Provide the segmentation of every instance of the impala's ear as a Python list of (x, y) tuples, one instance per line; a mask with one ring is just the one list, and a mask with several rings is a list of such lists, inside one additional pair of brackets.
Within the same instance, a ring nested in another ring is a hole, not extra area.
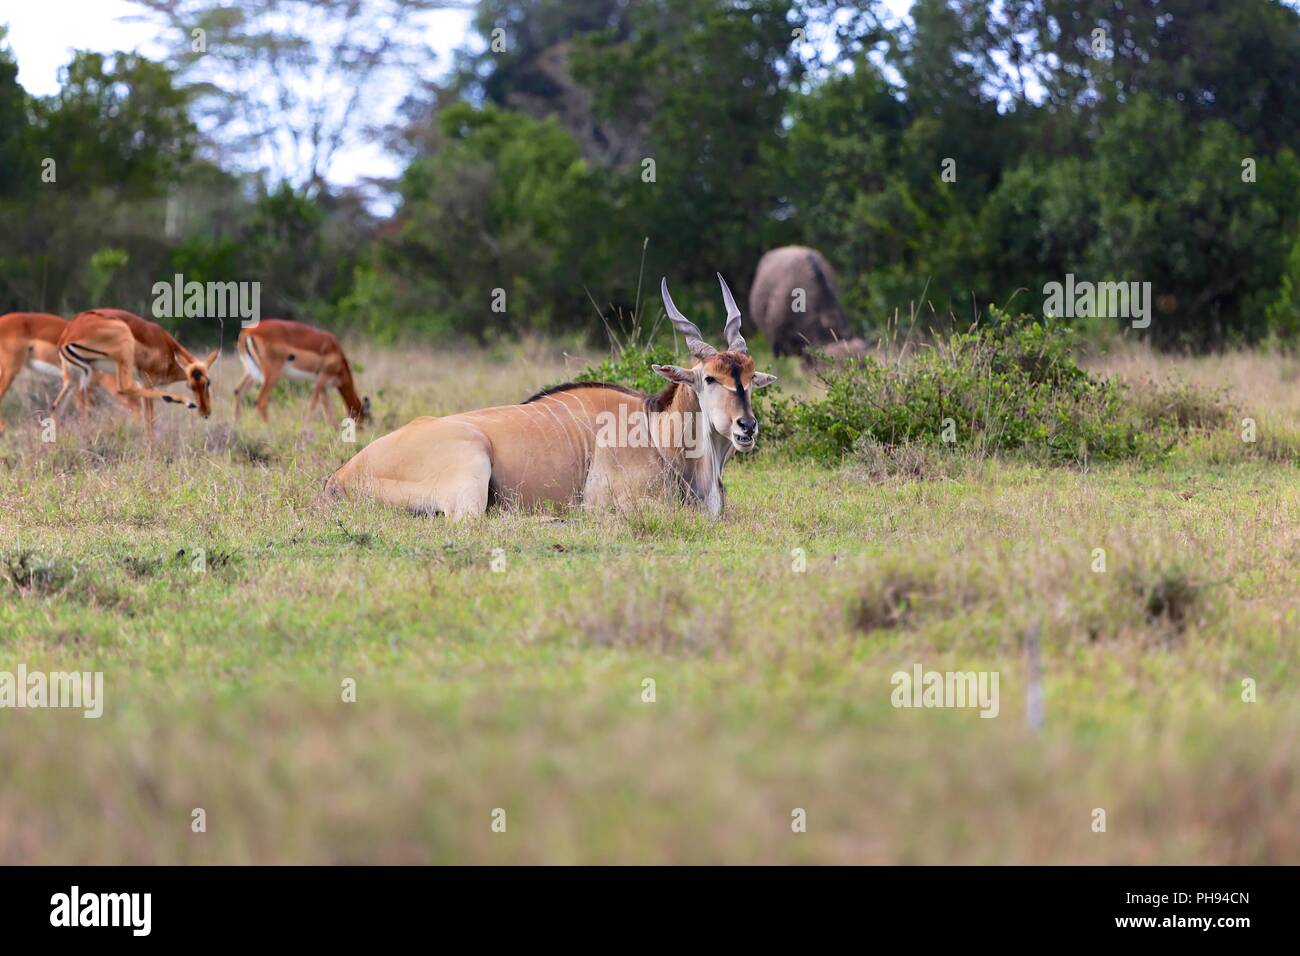
[(203, 364), (210, 369), (220, 356), (220, 349), (214, 349), (205, 359)]
[(755, 389), (762, 388), (777, 381), (777, 376), (767, 373), (755, 372), (751, 381), (751, 387)]
[(674, 365), (652, 365), (652, 370), (666, 379), (676, 383), (694, 386), (695, 382), (695, 376), (691, 371)]

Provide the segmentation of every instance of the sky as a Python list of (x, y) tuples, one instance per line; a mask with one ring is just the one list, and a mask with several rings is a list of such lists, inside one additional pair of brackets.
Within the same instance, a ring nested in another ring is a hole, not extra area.
[[(19, 69), (18, 81), (30, 94), (44, 96), (58, 92), (58, 70), (69, 62), (74, 50), (137, 52), (159, 60), (163, 53), (156, 42), (154, 30), (146, 23), (125, 21), (141, 9), (123, 0), (0, 0), (0, 24), (9, 24), (8, 46), (13, 50)], [(357, 144), (339, 155), (330, 177), (336, 186), (348, 186), (370, 176), (396, 177), (400, 171), (397, 159), (374, 144)], [(446, 10), (427, 14), (431, 45), (439, 56), (436, 65), (440, 72), (450, 68), (452, 52), (467, 39), (472, 12), (467, 10)], [(394, 88), (387, 108), (393, 111), (408, 90)]]

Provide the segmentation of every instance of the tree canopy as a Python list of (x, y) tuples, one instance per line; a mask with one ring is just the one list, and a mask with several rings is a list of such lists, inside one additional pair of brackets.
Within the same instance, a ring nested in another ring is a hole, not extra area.
[[(0, 236), (0, 308), (81, 309), (92, 291), (130, 307), (171, 271), (263, 281), (265, 302), (280, 313), (384, 335), (495, 335), (529, 329), (596, 333), (610, 313), (635, 307), (645, 276), (670, 275), (683, 309), (716, 310), (714, 272), (722, 271), (742, 294), (764, 249), (789, 242), (817, 246), (837, 269), (849, 317), (866, 334), (914, 308), (933, 326), (966, 322), (993, 302), (1040, 308), (1042, 287), (1069, 274), (1097, 282), (1150, 282), (1158, 306), (1149, 334), (1156, 344), (1202, 348), (1237, 342), (1294, 341), (1300, 320), (1300, 15), (1288, 0), (918, 0), (903, 18), (876, 0), (480, 0), (470, 38), (449, 74), (432, 83), (415, 16), (447, 4), (426, 0), (313, 4), (320, 31), (286, 15), (298, 0), (139, 0), (176, 53), (160, 64), (134, 54), (76, 54), (53, 97), (29, 97), (0, 33), (0, 212), (23, 228)], [(358, 192), (330, 185), (328, 171), (340, 144), (382, 135), (404, 158), (391, 216)], [(385, 132), (368, 95), (409, 67), (413, 93)], [(257, 139), (295, 147), (274, 163), (247, 147)], [(206, 55), (186, 43), (196, 24), (206, 29)], [(56, 162), (57, 182), (43, 181), (44, 160)]]

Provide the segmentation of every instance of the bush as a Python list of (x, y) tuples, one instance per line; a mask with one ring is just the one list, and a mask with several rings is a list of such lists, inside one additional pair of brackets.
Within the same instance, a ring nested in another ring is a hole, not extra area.
[(827, 389), (823, 399), (786, 406), (775, 418), (786, 419), (794, 452), (828, 461), (837, 461), (861, 442), (951, 444), (984, 452), (1012, 451), (1050, 462), (1127, 458), (1162, 449), (1158, 438), (1131, 409), (1121, 384), (1092, 378), (1075, 360), (1073, 332), (1061, 320), (1014, 316), (993, 309), (986, 321), (897, 365), (886, 366), (869, 357), (820, 371), (819, 376)]
[[(778, 384), (752, 394), (755, 413), (760, 423), (761, 448), (832, 463), (850, 460), (871, 477), (923, 478), (948, 476), (961, 468), (966, 459), (992, 453), (1012, 453), (1049, 464), (1164, 456), (1187, 435), (1208, 435), (1233, 425), (1235, 411), (1224, 390), (1206, 391), (1181, 382), (1132, 390), (1122, 383), (1094, 377), (1078, 364), (1078, 331), (1060, 319), (1008, 314), (994, 307), (984, 321), (892, 366), (868, 357), (822, 367), (817, 374), (826, 391), (821, 398), (797, 402), (782, 395)], [(650, 366), (677, 361), (668, 345), (645, 345), (633, 334), (610, 357), (573, 377), (576, 382), (608, 382), (653, 394), (665, 386)]]
[(573, 378), (576, 382), (601, 382), (619, 385), (652, 394), (661, 390), (668, 382), (652, 370), (652, 365), (677, 364), (676, 356), (666, 345), (626, 344), (602, 362), (587, 368)]

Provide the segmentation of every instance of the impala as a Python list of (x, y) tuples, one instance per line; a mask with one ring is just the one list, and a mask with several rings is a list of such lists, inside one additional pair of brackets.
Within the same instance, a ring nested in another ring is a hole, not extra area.
[[(490, 504), (510, 503), (528, 507), (546, 504), (617, 505), (667, 490), (717, 516), (726, 503), (720, 473), (734, 452), (753, 449), (758, 428), (751, 405), (751, 391), (776, 381), (774, 376), (756, 371), (740, 331), (741, 314), (723, 278), (719, 275), (727, 315), (724, 352), (705, 343), (699, 329), (675, 308), (664, 279), (661, 287), (664, 304), (674, 326), (683, 333), (694, 364), (688, 368), (669, 365), (651, 367), (669, 383), (655, 396), (604, 383), (571, 383), (544, 390), (521, 404), (484, 409), (440, 418), (422, 417), (368, 445), (327, 479), (326, 491), (335, 496), (354, 489), (420, 513), (443, 513), (453, 521), (482, 515)], [(650, 440), (643, 442), (600, 441), (609, 420), (638, 419)], [(681, 427), (686, 419), (701, 422), (698, 430)], [(680, 438), (694, 430), (695, 444)]]
[[(39, 374), (56, 377), (61, 375), (57, 353), (58, 338), (69, 323), (59, 316), (41, 313), (11, 313), (0, 317), (0, 401), (20, 371), (26, 366)], [(0, 416), (0, 433), (4, 428), (3, 420)]]
[[(62, 376), (58, 354), (58, 342), (69, 322), (58, 315), (18, 312), (0, 316), (0, 402), (24, 366), (41, 375), (57, 379)], [(111, 380), (103, 374), (97, 374), (96, 381), (113, 395), (116, 391)], [(0, 416), (0, 434), (4, 431), (4, 421)]]
[(327, 390), (332, 387), (339, 391), (349, 417), (359, 424), (370, 418), (370, 398), (359, 399), (348, 360), (334, 335), (309, 325), (287, 320), (266, 319), (241, 330), (236, 349), (246, 372), (235, 389), (235, 417), (239, 414), (243, 393), (254, 383), (262, 384), (255, 404), (263, 420), (267, 420), (270, 394), (281, 376), (314, 383), (306, 415), (308, 421), (318, 404), (328, 422), (334, 422)]
[[(209, 418), (211, 382), (208, 371), (220, 354), (217, 349), (200, 361), (158, 324), (121, 309), (96, 309), (81, 313), (70, 322), (59, 339), (59, 357), (62, 364), (63, 386), (53, 406), (57, 410), (72, 386), (74, 372), (80, 374), (79, 389), (85, 394), (94, 370), (113, 371), (118, 395), (140, 400), (140, 410), (147, 424), (152, 426), (154, 415), (153, 401), (159, 399), (197, 409), (202, 417)], [(183, 380), (194, 395), (193, 401), (181, 398), (158, 387)]]

